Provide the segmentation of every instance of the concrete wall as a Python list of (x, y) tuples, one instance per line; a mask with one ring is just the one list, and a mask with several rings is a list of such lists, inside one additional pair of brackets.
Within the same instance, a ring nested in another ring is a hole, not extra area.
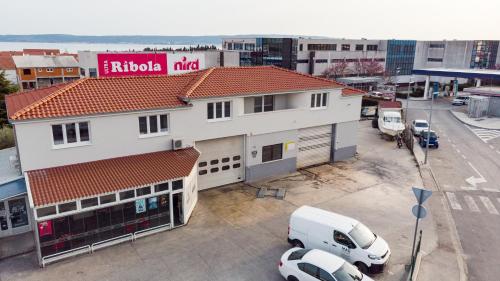
[[(192, 101), (192, 107), (174, 110), (162, 110), (114, 114), (74, 118), (57, 119), (15, 123), (19, 151), (23, 171), (71, 164), (171, 149), (171, 139), (183, 139), (187, 146), (193, 145), (194, 141), (241, 135), (257, 135), (322, 125), (359, 120), (361, 105), (361, 96), (343, 97), (340, 89), (328, 90), (330, 94), (327, 108), (323, 110), (310, 110), (310, 94), (324, 91), (314, 91), (298, 93), (289, 93), (289, 103), (297, 108), (270, 112), (257, 113), (244, 115), (244, 97), (238, 97), (227, 99), (209, 99)], [(78, 121), (90, 121), (90, 128), (91, 144), (82, 146), (67, 148), (54, 148), (52, 144), (52, 134), (51, 125)], [(145, 138), (139, 136), (138, 116), (169, 113), (169, 134)], [(207, 103), (224, 100), (232, 100), (232, 120), (215, 122), (208, 122), (206, 113)]]
[(339, 161), (347, 159), (353, 157), (355, 154), (357, 145), (359, 121), (352, 121), (348, 122), (339, 123), (335, 124), (335, 129), (334, 136), (335, 142), (333, 145), (333, 161)]

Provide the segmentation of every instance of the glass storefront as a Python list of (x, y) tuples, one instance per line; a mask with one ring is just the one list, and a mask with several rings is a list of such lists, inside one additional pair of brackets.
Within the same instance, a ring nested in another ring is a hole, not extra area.
[(80, 213), (68, 216), (42, 221), (37, 224), (42, 257), (53, 254), (87, 245), (154, 227), (171, 223), (171, 206), (173, 209), (173, 218), (175, 226), (179, 224), (183, 224), (182, 209), (182, 192), (171, 195), (175, 203), (171, 203), (170, 194), (166, 194), (138, 199), (134, 201), (95, 210)]

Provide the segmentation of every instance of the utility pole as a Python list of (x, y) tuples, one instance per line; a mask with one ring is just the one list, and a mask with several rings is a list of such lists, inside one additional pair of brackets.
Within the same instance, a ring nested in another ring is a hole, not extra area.
[(430, 138), (432, 120), (433, 102), (435, 93), (433, 92), (431, 96), (430, 114), (429, 117), (429, 127), (427, 133), (427, 139), (426, 144), (425, 157), (424, 164), (427, 164), (428, 154)]
[(409, 100), (411, 88), (411, 83), (415, 83), (412, 81), (411, 82), (411, 77), (410, 77), (408, 85), (408, 90), (406, 99), (406, 103), (405, 118), (405, 122), (409, 121), (407, 120), (409, 104)]

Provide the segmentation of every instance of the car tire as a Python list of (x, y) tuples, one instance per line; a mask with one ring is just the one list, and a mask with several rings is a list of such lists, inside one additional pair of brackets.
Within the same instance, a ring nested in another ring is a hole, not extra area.
[(295, 276), (291, 275), (287, 277), (287, 281), (299, 281)]
[(293, 240), (292, 242), (292, 246), (295, 247), (304, 248), (304, 244), (299, 240), (295, 239), (297, 240)]
[(357, 262), (356, 264), (355, 262), (355, 265), (361, 273), (366, 274), (368, 273), (368, 266), (361, 262)]
[(437, 143), (435, 146), (436, 150), (439, 146)]

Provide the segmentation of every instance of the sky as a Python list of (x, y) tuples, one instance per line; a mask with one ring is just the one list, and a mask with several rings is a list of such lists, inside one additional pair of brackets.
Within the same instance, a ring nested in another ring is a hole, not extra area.
[(3, 0), (0, 21), (0, 34), (66, 34), (89, 35), (216, 35), (261, 34), (305, 35), (343, 38), (442, 40), (465, 39), (500, 39), (500, 0), (323, 0), (252, 0), (248, 1), (230, 0), (46, 0)]

